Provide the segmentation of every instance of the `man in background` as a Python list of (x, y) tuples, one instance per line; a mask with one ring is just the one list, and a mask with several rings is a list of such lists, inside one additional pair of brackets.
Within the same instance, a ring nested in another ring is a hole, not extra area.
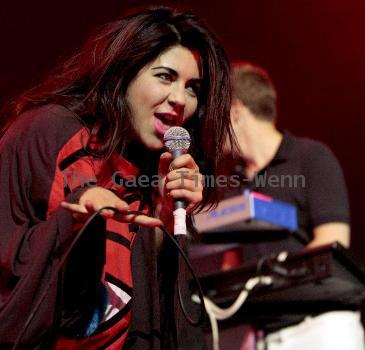
[[(231, 119), (239, 148), (239, 154), (234, 156), (232, 168), (229, 173), (239, 174), (242, 186), (231, 188), (226, 192), (226, 198), (241, 193), (244, 188), (267, 195), (275, 199), (293, 204), (297, 207), (299, 232), (306, 242), (305, 246), (311, 248), (337, 241), (347, 248), (350, 242), (349, 209), (347, 190), (342, 170), (333, 153), (323, 143), (303, 138), (297, 137), (286, 131), (282, 132), (276, 128), (277, 109), (276, 104), (277, 94), (271, 79), (264, 69), (246, 62), (237, 62), (232, 65), (232, 80), (234, 96), (231, 112)], [(359, 313), (349, 310), (336, 311), (324, 308), (315, 314), (288, 314), (272, 315), (265, 320), (264, 316), (255, 328), (263, 328), (266, 335), (267, 350), (328, 350), (346, 349), (357, 350), (364, 349), (364, 340)], [(260, 257), (285, 250), (296, 251), (303, 249), (303, 245), (291, 236), (284, 239), (244, 245), (242, 251), (243, 262), (257, 261)], [(245, 341), (241, 349), (247, 349), (249, 341)], [(223, 259), (223, 264), (229, 265), (229, 259)], [(249, 333), (246, 339), (251, 338)]]

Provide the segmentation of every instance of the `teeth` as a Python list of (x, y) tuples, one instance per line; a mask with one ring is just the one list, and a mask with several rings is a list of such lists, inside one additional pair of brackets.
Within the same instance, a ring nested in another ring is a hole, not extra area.
[(158, 114), (158, 117), (166, 124), (172, 125), (173, 123), (173, 121), (169, 119), (169, 118), (162, 114)]

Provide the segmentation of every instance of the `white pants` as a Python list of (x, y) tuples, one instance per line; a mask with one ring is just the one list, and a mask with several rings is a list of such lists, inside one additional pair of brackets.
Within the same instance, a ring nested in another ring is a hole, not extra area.
[[(308, 317), (302, 322), (297, 325), (285, 328), (270, 334), (266, 336), (266, 349), (269, 350), (364, 350), (364, 332), (360, 320), (360, 316), (359, 312), (347, 311), (335, 311), (325, 313), (315, 317)], [(262, 344), (257, 344), (257, 349), (262, 348)]]

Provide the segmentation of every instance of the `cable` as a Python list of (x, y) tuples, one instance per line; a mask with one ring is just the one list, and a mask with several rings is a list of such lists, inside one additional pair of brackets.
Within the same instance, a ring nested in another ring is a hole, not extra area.
[[(283, 251), (278, 254), (272, 254), (261, 257), (258, 261), (256, 269), (256, 276), (249, 279), (245, 284), (244, 288), (234, 302), (229, 307), (224, 309), (219, 307), (212, 301), (209, 298), (205, 297), (203, 299), (206, 305), (206, 311), (209, 317), (212, 331), (213, 350), (219, 350), (219, 337), (218, 320), (224, 320), (231, 317), (241, 308), (251, 291), (256, 287), (260, 285), (271, 285), (274, 281), (276, 275), (287, 278), (296, 278), (304, 276), (308, 271), (304, 268), (290, 270), (280, 265), (286, 261), (288, 257), (288, 251)], [(273, 275), (265, 276), (263, 270), (265, 266)], [(192, 300), (198, 304), (200, 301), (197, 295), (193, 295)]]
[[(213, 350), (219, 350), (219, 332), (217, 320), (224, 320), (229, 318), (233, 316), (242, 306), (247, 298), (249, 294), (253, 289), (259, 285), (263, 285), (267, 286), (272, 284), (272, 278), (269, 276), (257, 276), (249, 279), (245, 284), (244, 288), (234, 302), (229, 307), (224, 309), (219, 307), (212, 301), (208, 298), (204, 296), (204, 300), (206, 305), (206, 311), (209, 317), (210, 322), (212, 331)], [(197, 303), (201, 302), (195, 293), (192, 297), (192, 300)]]
[[(140, 211), (121, 211), (113, 207), (106, 206), (100, 209), (89, 217), (82, 227), (78, 232), (68, 248), (66, 250), (56, 267), (54, 272), (51, 276), (49, 281), (45, 287), (43, 292), (40, 296), (38, 301), (34, 306), (29, 315), (14, 344), (11, 349), (16, 350), (25, 332), (29, 326), (40, 306), (47, 295), (49, 289), (55, 280), (66, 261), (71, 251), (82, 235), (88, 226), (94, 219), (96, 216), (100, 215), (102, 210), (111, 210), (122, 215), (147, 215)], [(190, 324), (194, 326), (201, 325), (204, 320), (204, 316), (206, 311), (201, 286), (185, 253), (176, 240), (167, 230), (164, 226), (160, 226), (160, 228), (171, 240), (175, 245), (185, 262), (198, 288), (198, 294), (201, 301), (201, 314), (198, 320), (194, 322), (187, 313), (182, 302), (182, 297), (179, 287), (179, 298), (180, 306), (185, 317)]]
[(201, 309), (200, 316), (197, 321), (193, 321), (188, 314), (186, 310), (183, 302), (183, 298), (181, 292), (180, 284), (180, 280), (178, 277), (178, 289), (179, 303), (184, 316), (190, 325), (195, 326), (200, 326), (204, 321), (205, 314), (206, 312), (203, 292), (200, 284), (195, 274), (192, 266), (187, 256), (173, 235), (168, 232), (164, 226), (161, 227), (161, 229), (171, 240), (176, 246), (191, 274), (197, 287), (198, 296), (201, 302)]
[[(271, 285), (274, 281), (274, 276), (268, 276), (263, 274), (263, 268), (267, 265), (272, 273), (293, 277), (297, 277), (298, 276), (293, 276), (285, 269), (277, 265), (272, 265), (272, 260), (279, 264), (286, 261), (288, 254), (285, 250), (277, 254), (271, 254), (268, 256), (261, 257), (258, 262), (256, 268), (256, 277), (253, 277), (246, 281), (244, 288), (234, 302), (229, 307), (224, 309), (219, 307), (212, 301), (206, 297), (203, 299), (206, 304), (206, 311), (209, 317), (212, 333), (213, 350), (219, 350), (219, 337), (218, 320), (224, 320), (233, 316), (242, 306), (246, 300), (250, 292), (256, 287), (260, 285)], [(197, 295), (193, 295), (192, 300), (198, 303), (200, 302)]]
[(299, 278), (305, 276), (309, 273), (308, 269), (304, 266), (289, 269), (281, 265), (286, 261), (288, 257), (288, 251), (283, 251), (277, 254), (272, 254), (264, 256), (258, 261), (256, 273), (260, 276), (263, 272), (264, 267), (271, 273), (280, 277), (288, 279), (294, 279)]

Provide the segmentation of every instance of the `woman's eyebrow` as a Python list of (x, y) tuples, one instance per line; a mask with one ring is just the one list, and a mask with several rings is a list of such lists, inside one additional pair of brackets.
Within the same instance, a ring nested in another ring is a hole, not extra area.
[[(159, 66), (151, 68), (152, 70), (163, 69), (167, 70), (169, 73), (175, 77), (176, 77), (178, 76), (178, 72), (171, 68), (166, 66)], [(192, 78), (191, 81), (195, 83), (202, 83), (202, 79), (200, 78)]]
[(177, 70), (176, 72), (174, 69), (173, 69), (169, 67), (165, 66), (156, 66), (158, 67), (153, 67), (152, 70), (161, 69), (165, 69), (171, 74), (176, 77), (178, 76)]
[(192, 78), (190, 81), (193, 83), (198, 84), (202, 84), (203, 80), (202, 78)]

